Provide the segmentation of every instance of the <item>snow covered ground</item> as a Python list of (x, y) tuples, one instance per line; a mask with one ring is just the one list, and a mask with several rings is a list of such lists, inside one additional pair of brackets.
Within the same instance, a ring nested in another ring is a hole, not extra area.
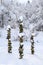
[[(19, 41), (15, 41), (14, 39), (16, 37), (17, 37), (18, 34), (16, 33), (18, 33), (17, 30), (12, 30), (11, 33), (12, 37), (11, 35), (12, 39), (11, 37), (12, 45), (12, 53), (10, 55), (8, 52), (8, 42), (6, 38), (7, 34), (7, 31), (4, 29), (0, 29), (0, 65), (43, 65), (43, 32), (39, 32), (39, 34), (34, 38), (35, 42), (35, 46), (34, 44), (35, 50), (35, 54), (33, 55), (31, 55), (31, 49), (30, 51), (31, 47), (31, 44), (29, 40), (27, 41), (25, 41), (23, 42), (24, 46), (24, 55), (23, 59), (19, 59), (19, 54), (18, 50), (19, 46)], [(16, 31), (15, 33), (14, 35), (14, 31)], [(15, 37), (13, 36), (15, 35)], [(14, 38), (13, 38), (13, 37), (14, 37)]]

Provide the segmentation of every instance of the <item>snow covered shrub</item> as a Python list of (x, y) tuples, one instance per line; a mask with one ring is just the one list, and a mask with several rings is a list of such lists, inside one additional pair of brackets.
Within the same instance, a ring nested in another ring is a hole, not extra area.
[(32, 34), (30, 39), (31, 41), (31, 54), (34, 54), (34, 36)]
[(7, 37), (7, 39), (10, 39), (11, 37), (10, 33), (12, 32), (10, 32), (11, 30), (9, 25), (7, 31), (8, 32)]
[(7, 36), (8, 42), (8, 53), (12, 53), (11, 49), (12, 51), (12, 48), (11, 43), (12, 45), (10, 38), (11, 40), (11, 33), (10, 35), (11, 31), (11, 28), (9, 24), (7, 27), (7, 32), (8, 32)]
[(23, 57), (23, 45), (20, 44), (19, 51), (20, 59), (24, 58)]
[(22, 45), (23, 41), (23, 23), (22, 19), (24, 18), (20, 17), (19, 22), (19, 28), (20, 32), (19, 30), (20, 34), (19, 32), (19, 38), (20, 44), (19, 51), (20, 59), (24, 58), (23, 57), (23, 43)]
[(20, 32), (20, 33), (23, 32), (23, 27), (21, 22), (20, 24), (20, 28), (19, 26)]
[(11, 43), (12, 45), (10, 38), (8, 41), (8, 53), (12, 53), (12, 48)]

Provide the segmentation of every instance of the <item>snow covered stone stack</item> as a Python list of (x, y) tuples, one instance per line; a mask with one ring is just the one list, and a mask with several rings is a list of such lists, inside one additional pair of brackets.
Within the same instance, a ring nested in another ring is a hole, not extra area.
[(19, 40), (20, 42), (19, 47), (19, 51), (20, 59), (24, 58), (23, 57), (23, 20), (22, 19), (24, 18), (20, 17), (19, 22)]
[(11, 43), (12, 45), (11, 40), (11, 29), (10, 25), (8, 25), (7, 29), (8, 35), (7, 33), (8, 45), (8, 53), (12, 53), (11, 49), (12, 51), (12, 48)]
[(31, 54), (34, 54), (34, 36), (33, 32), (30, 39), (31, 41)]

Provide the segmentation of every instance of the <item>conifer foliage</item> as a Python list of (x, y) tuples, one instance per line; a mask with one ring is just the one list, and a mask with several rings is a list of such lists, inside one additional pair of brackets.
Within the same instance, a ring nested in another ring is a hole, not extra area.
[(8, 35), (7, 33), (8, 45), (8, 53), (12, 53), (12, 48), (11, 43), (12, 45), (11, 40), (11, 29), (9, 25), (7, 31)]
[(30, 39), (31, 41), (31, 54), (34, 54), (34, 36), (32, 34)]
[(24, 58), (23, 57), (23, 23), (22, 25), (23, 21), (20, 20), (19, 25), (19, 35), (20, 33), (19, 38), (20, 43), (19, 46), (19, 51), (20, 59)]
[(8, 41), (8, 53), (12, 53), (12, 48), (11, 43), (12, 45), (10, 38)]
[(7, 33), (7, 39), (10, 39), (11, 37), (10, 33), (12, 32), (10, 32), (11, 30), (9, 27), (7, 31), (8, 35)]

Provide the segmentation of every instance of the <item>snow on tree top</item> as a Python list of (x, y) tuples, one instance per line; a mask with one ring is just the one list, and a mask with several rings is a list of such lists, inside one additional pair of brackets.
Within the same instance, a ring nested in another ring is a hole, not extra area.
[(10, 27), (11, 28), (9, 24), (7, 27), (7, 31)]
[(23, 22), (19, 23), (22, 25), (23, 25)]
[(23, 21), (23, 16), (20, 16), (19, 19), (21, 21)]
[(25, 36), (24, 35), (24, 33), (19, 33), (19, 37)]
[(31, 35), (34, 36), (36, 34), (32, 33)]
[(24, 43), (23, 42), (19, 45), (23, 45)]

